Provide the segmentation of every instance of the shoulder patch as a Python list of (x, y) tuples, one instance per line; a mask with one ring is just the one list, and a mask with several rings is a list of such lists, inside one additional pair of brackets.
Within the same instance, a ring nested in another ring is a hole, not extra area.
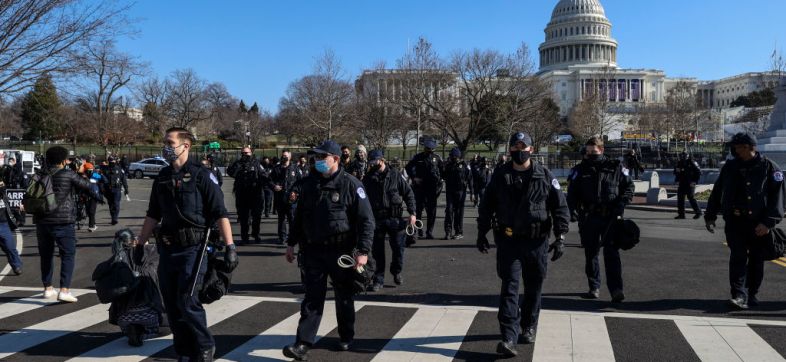
[(555, 177), (553, 180), (552, 178), (551, 184), (554, 189), (559, 190), (561, 189), (561, 186), (559, 182)]
[(214, 173), (211, 172), (210, 175), (210, 179), (214, 184), (218, 185), (219, 183), (217, 178)]
[(627, 176), (625, 177), (629, 176), (629, 171), (626, 167), (622, 167), (622, 171), (623, 175)]
[(358, 187), (356, 191), (357, 195), (362, 199), (366, 199), (366, 194), (363, 188), (362, 187)]
[(781, 171), (777, 171), (773, 173), (773, 178), (776, 182), (780, 182), (784, 181), (784, 176), (782, 172)]

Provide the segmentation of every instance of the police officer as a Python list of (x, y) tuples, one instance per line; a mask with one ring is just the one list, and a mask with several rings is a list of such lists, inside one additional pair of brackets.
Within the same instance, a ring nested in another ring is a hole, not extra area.
[(249, 146), (242, 149), (241, 158), (233, 163), (227, 170), (228, 174), (234, 178), (234, 184), (233, 191), (235, 195), (237, 213), (239, 222), (241, 227), (241, 244), (245, 244), (249, 242), (249, 216), (251, 219), (251, 233), (254, 238), (255, 243), (262, 243), (259, 235), (263, 202), (263, 177), (264, 171)]
[(105, 194), (108, 203), (111, 219), (111, 225), (116, 225), (118, 221), (120, 205), (123, 194), (128, 195), (128, 187), (126, 175), (122, 168), (114, 157), (108, 157), (108, 165), (104, 167), (103, 173), (107, 180), (106, 185)]
[(209, 170), (215, 176), (218, 181), (219, 187), (223, 186), (223, 176), (221, 172), (218, 167), (214, 166), (213, 160), (214, 159), (210, 156), (203, 158), (201, 162), (203, 166), (204, 167)]
[(699, 219), (702, 215), (701, 209), (698, 204), (695, 198), (695, 188), (701, 176), (701, 170), (698, 164), (684, 151), (679, 154), (679, 161), (674, 169), (675, 179), (678, 184), (678, 215), (674, 219), (685, 219), (685, 198), (687, 197), (694, 211), (693, 219)]
[(629, 175), (629, 170), (618, 161), (607, 158), (603, 155), (604, 149), (603, 141), (597, 137), (592, 137), (585, 143), (586, 155), (584, 160), (574, 168), (571, 176), (567, 199), (573, 219), (578, 219), (581, 243), (585, 253), (585, 271), (588, 279), (589, 291), (583, 297), (587, 299), (598, 299), (601, 282), (599, 260), (600, 249), (603, 248), (607, 282), (613, 302), (622, 302), (625, 298), (623, 288), (621, 262), (618, 248), (607, 243), (606, 237), (613, 221), (623, 216), (625, 206), (631, 202), (634, 190), (634, 185)]
[(469, 167), (461, 158), (461, 152), (459, 148), (455, 148), (450, 151), (449, 159), (444, 166), (443, 176), (445, 181), (446, 195), (445, 224), (445, 240), (463, 238), (463, 221), (467, 190), (473, 191), (473, 180), (471, 171)]
[(346, 170), (348, 173), (354, 176), (359, 180), (363, 181), (362, 180), (368, 170), (367, 151), (364, 145), (359, 145), (356, 149), (355, 155), (355, 159), (351, 162)]
[(278, 231), (279, 243), (282, 244), (288, 239), (288, 225), (291, 225), (294, 212), (294, 204), (289, 201), (289, 191), (296, 181), (302, 177), (301, 171), (296, 164), (291, 162), (291, 152), (287, 150), (282, 151), (279, 164), (272, 169), (270, 176), (270, 187), (275, 191), (275, 206), (277, 210), (278, 222)]
[(640, 158), (637, 154), (635, 149), (628, 149), (623, 159), (624, 165), (627, 169), (632, 172), (632, 179), (636, 180), (640, 180), (640, 173), (644, 173), (644, 169), (641, 164)]
[(260, 164), (265, 171), (266, 180), (263, 184), (263, 205), (262, 209), (264, 213), (265, 218), (268, 218), (272, 211), (273, 207), (274, 192), (270, 180), (270, 175), (272, 168), (271, 158), (264, 156)]
[(402, 284), (403, 257), (405, 245), (405, 230), (408, 224), (414, 226), (416, 221), (415, 213), (416, 209), (414, 193), (409, 185), (399, 172), (387, 164), (382, 150), (374, 150), (369, 153), (370, 170), (364, 178), (363, 183), (365, 189), (374, 214), (376, 227), (373, 240), (372, 257), (375, 272), (373, 284), (371, 288), (375, 292), (383, 288), (384, 283), (386, 259), (385, 252), (385, 240), (387, 236), (392, 252), (392, 259), (390, 265), (390, 271), (397, 286)]
[[(509, 358), (517, 355), (516, 344), (522, 332), (523, 343), (535, 343), (540, 308), (542, 284), (546, 274), (548, 253), (553, 252), (552, 261), (559, 259), (564, 253), (563, 236), (568, 232), (569, 220), (569, 211), (559, 183), (547, 168), (529, 159), (533, 150), (531, 137), (521, 131), (510, 137), (509, 150), (512, 160), (495, 171), (478, 208), (478, 234), (477, 246), (480, 252), (487, 253), (490, 246), (486, 233), (493, 228), (497, 252), (497, 272), (502, 282), (498, 317), (502, 339), (496, 351)], [(524, 289), (523, 305), (519, 305), (519, 280), (523, 276)], [(556, 241), (549, 246), (548, 240), (553, 229)]]
[(758, 305), (757, 294), (763, 279), (764, 263), (761, 253), (761, 247), (770, 237), (771, 230), (781, 221), (784, 215), (784, 178), (783, 173), (777, 164), (763, 156), (757, 151), (755, 138), (745, 133), (736, 133), (729, 142), (735, 158), (728, 161), (723, 167), (711, 193), (706, 210), (705, 221), (708, 231), (713, 234), (718, 213), (722, 214), (725, 221), (725, 231), (727, 243), (730, 250), (729, 275), (731, 290), (730, 304), (733, 308), (742, 309)]
[(224, 204), (223, 195), (216, 178), (198, 162), (189, 158), (189, 151), (195, 141), (193, 135), (183, 128), (170, 128), (166, 133), (162, 155), (170, 165), (162, 169), (153, 184), (147, 214), (138, 240), (143, 244), (147, 242), (157, 224), (161, 222), (157, 244), (160, 255), (160, 260), (158, 273), (162, 295), (173, 338), (174, 348), (179, 357), (178, 361), (212, 361), (216, 343), (207, 326), (205, 311), (198, 298), (198, 291), (192, 292), (192, 285), (201, 283), (207, 268), (207, 257), (202, 252), (206, 225), (217, 224), (222, 238), (226, 244), (224, 259), (227, 268), (230, 272), (237, 266), (238, 260), (232, 237), (232, 231)]
[[(408, 163), (405, 168), (407, 173), (412, 183), (412, 187), (416, 197), (417, 213), (417, 219), (421, 219), (424, 208), (427, 216), (426, 231), (426, 239), (434, 239), (433, 232), (436, 220), (436, 213), (437, 199), (441, 191), (442, 185), (442, 179), (441, 172), (443, 168), (443, 162), (440, 156), (434, 153), (437, 144), (434, 139), (428, 138), (423, 141), (424, 151), (415, 155)], [(423, 237), (423, 230), (418, 230), (419, 237)]]
[(489, 166), (485, 157), (481, 157), (475, 165), (473, 169), (473, 205), (476, 206), (478, 205), (484, 193), (485, 187), (490, 181), (493, 172)]
[[(316, 158), (315, 169), (320, 175), (308, 177), (302, 182), (293, 225), (287, 244), (286, 259), (291, 263), (295, 258), (294, 245), (299, 245), (301, 273), (305, 291), (295, 343), (283, 348), (284, 356), (298, 360), (305, 360), (309, 349), (314, 343), (323, 312), (327, 287), (327, 278), (330, 277), (334, 289), (339, 339), (338, 350), (348, 351), (354, 338), (355, 313), (353, 295), (353, 273), (357, 273), (356, 268), (363, 266), (367, 263), (374, 232), (374, 219), (368, 198), (360, 181), (345, 172), (339, 165), (341, 150), (335, 142), (329, 140), (311, 151)], [(355, 265), (345, 268), (340, 267), (337, 260), (344, 255), (354, 256)]]

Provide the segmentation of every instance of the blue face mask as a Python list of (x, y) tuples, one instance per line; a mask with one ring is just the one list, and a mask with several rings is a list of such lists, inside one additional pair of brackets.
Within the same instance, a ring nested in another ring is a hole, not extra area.
[(324, 174), (328, 172), (330, 168), (329, 167), (326, 160), (317, 160), (315, 163), (315, 169), (320, 173)]

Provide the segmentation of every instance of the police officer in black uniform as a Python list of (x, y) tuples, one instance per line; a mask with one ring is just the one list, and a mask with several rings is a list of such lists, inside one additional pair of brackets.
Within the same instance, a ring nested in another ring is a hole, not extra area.
[(589, 292), (582, 297), (589, 299), (598, 299), (601, 282), (599, 260), (600, 249), (603, 248), (607, 282), (613, 302), (622, 302), (624, 298), (621, 264), (619, 249), (607, 242), (606, 236), (613, 221), (622, 218), (626, 205), (631, 202), (634, 191), (634, 185), (630, 177), (630, 172), (619, 161), (606, 158), (603, 154), (604, 148), (602, 139), (593, 136), (585, 143), (586, 155), (584, 160), (575, 167), (571, 176), (567, 199), (573, 219), (578, 219), (581, 243), (585, 253), (585, 270), (588, 280)]
[(173, 334), (173, 344), (180, 361), (212, 361), (215, 350), (215, 341), (207, 326), (205, 310), (199, 301), (198, 290), (193, 291), (192, 287), (201, 283), (207, 268), (207, 258), (203, 251), (206, 225), (217, 224), (222, 238), (226, 244), (224, 260), (229, 271), (234, 270), (238, 263), (230, 225), (224, 204), (223, 195), (216, 178), (198, 162), (189, 158), (189, 152), (196, 139), (184, 128), (172, 128), (166, 131), (165, 145), (162, 154), (170, 165), (162, 169), (153, 184), (147, 213), (138, 241), (143, 244), (147, 242), (157, 224), (161, 223), (157, 236), (157, 244), (160, 255), (159, 272), (160, 286), (170, 327)]
[(485, 157), (481, 157), (475, 165), (473, 169), (473, 203), (476, 207), (480, 202), (484, 193), (485, 188), (490, 181), (493, 170), (489, 166)]
[(699, 219), (702, 215), (701, 209), (698, 204), (695, 198), (695, 188), (701, 176), (701, 170), (698, 164), (685, 152), (680, 152), (679, 161), (674, 170), (675, 180), (678, 184), (678, 215), (674, 219), (685, 219), (685, 198), (687, 197), (694, 211), (694, 219)]
[(473, 180), (470, 168), (461, 158), (461, 152), (459, 148), (455, 148), (451, 150), (449, 160), (444, 165), (444, 169), (442, 174), (445, 181), (446, 197), (445, 222), (445, 240), (463, 238), (463, 223), (465, 206), (467, 191), (473, 191)]
[(254, 155), (251, 147), (243, 147), (241, 158), (233, 163), (227, 170), (228, 174), (234, 178), (234, 185), (233, 189), (235, 196), (238, 219), (241, 227), (241, 244), (245, 244), (249, 242), (249, 216), (251, 219), (251, 233), (254, 238), (254, 243), (261, 243), (260, 234), (260, 227), (263, 202), (263, 178), (264, 170)]
[(403, 256), (405, 247), (405, 231), (408, 224), (414, 226), (416, 221), (415, 213), (416, 209), (414, 193), (409, 185), (399, 172), (387, 164), (382, 150), (374, 150), (369, 153), (370, 169), (362, 181), (374, 214), (376, 227), (373, 240), (372, 257), (375, 273), (371, 291), (379, 291), (384, 285), (386, 259), (385, 252), (385, 240), (387, 236), (392, 252), (392, 259), (390, 265), (390, 271), (393, 276), (396, 285), (402, 285)]
[(265, 171), (265, 175), (266, 179), (263, 183), (263, 205), (262, 209), (264, 213), (265, 218), (269, 218), (273, 208), (274, 191), (270, 181), (270, 175), (273, 168), (271, 161), (269, 157), (263, 157), (260, 164)]
[[(477, 246), (480, 252), (487, 253), (490, 246), (486, 233), (493, 228), (497, 252), (497, 266), (498, 276), (502, 281), (498, 316), (502, 340), (497, 347), (497, 352), (509, 357), (517, 356), (516, 343), (522, 333), (523, 343), (535, 343), (541, 302), (541, 293), (543, 281), (546, 275), (548, 253), (553, 252), (552, 261), (559, 259), (564, 253), (564, 235), (568, 232), (569, 220), (569, 211), (559, 183), (549, 170), (529, 158), (533, 150), (531, 137), (522, 131), (511, 136), (509, 149), (512, 160), (495, 171), (478, 208), (478, 235)], [(519, 291), (519, 281), (523, 275), (524, 295), (520, 306)], [(548, 240), (553, 229), (556, 241), (549, 246)]]
[(111, 218), (111, 225), (116, 225), (118, 221), (121, 201), (123, 194), (128, 195), (128, 187), (126, 175), (122, 168), (114, 157), (108, 157), (108, 164), (102, 171), (108, 181), (106, 185), (105, 195), (107, 199)]
[[(309, 349), (313, 345), (323, 312), (327, 287), (327, 278), (330, 277), (334, 289), (339, 339), (338, 350), (348, 351), (354, 338), (355, 311), (354, 306), (353, 273), (357, 273), (356, 269), (367, 264), (375, 227), (374, 218), (369, 201), (361, 182), (344, 171), (339, 165), (341, 152), (338, 144), (329, 140), (311, 151), (316, 157), (315, 169), (320, 175), (308, 177), (302, 182), (293, 225), (287, 244), (286, 259), (291, 263), (295, 258), (294, 245), (299, 245), (300, 252), (299, 261), (305, 293), (301, 306), (301, 313), (295, 344), (284, 347), (283, 352), (285, 356), (299, 360), (305, 360)], [(344, 255), (354, 256), (355, 265), (343, 269), (337, 261)]]
[(711, 193), (706, 210), (705, 221), (708, 231), (714, 233), (716, 218), (721, 213), (725, 221), (725, 232), (727, 243), (731, 253), (729, 263), (729, 278), (731, 289), (730, 303), (733, 308), (742, 309), (758, 305), (757, 295), (763, 279), (764, 263), (761, 253), (761, 246), (767, 242), (772, 229), (784, 218), (784, 176), (778, 165), (757, 152), (755, 138), (745, 133), (738, 133), (731, 138), (730, 145), (735, 158), (727, 161), (723, 167)]
[[(405, 168), (406, 172), (412, 183), (412, 187), (415, 194), (417, 207), (417, 219), (421, 219), (422, 213), (425, 207), (427, 218), (426, 229), (426, 239), (434, 239), (433, 232), (436, 220), (436, 212), (437, 200), (442, 188), (442, 178), (441, 174), (443, 166), (442, 158), (433, 152), (437, 145), (434, 139), (428, 138), (423, 141), (424, 151), (415, 155), (408, 163)], [(418, 230), (419, 237), (423, 237), (423, 230)]]
[(270, 174), (270, 186), (273, 190), (275, 194), (275, 202), (274, 204), (277, 209), (278, 223), (278, 231), (279, 243), (282, 244), (288, 239), (288, 230), (292, 223), (295, 205), (289, 200), (290, 194), (290, 188), (303, 176), (300, 169), (295, 163), (291, 162), (291, 152), (287, 150), (283, 150), (279, 164), (274, 167)]

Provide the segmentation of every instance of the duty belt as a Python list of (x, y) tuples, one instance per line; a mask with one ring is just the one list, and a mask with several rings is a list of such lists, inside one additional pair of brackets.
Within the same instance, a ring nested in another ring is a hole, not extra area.
[(602, 204), (597, 204), (586, 207), (584, 210), (584, 215), (593, 214), (597, 214), (603, 217), (607, 217), (611, 214), (610, 210), (612, 209), (606, 205)]
[(164, 245), (169, 246), (180, 246), (184, 247), (189, 246), (196, 245), (202, 242), (202, 239), (204, 235), (204, 231), (200, 229), (194, 228), (185, 228), (179, 230), (172, 234), (161, 234), (161, 239)]
[(528, 229), (521, 232), (515, 232), (513, 228), (509, 226), (500, 225), (495, 229), (499, 232), (510, 238), (517, 239), (529, 239), (538, 238), (542, 236), (541, 230), (542, 228), (542, 223), (534, 223), (530, 224)]
[(351, 248), (354, 247), (355, 241), (352, 233), (347, 232), (333, 235), (327, 237), (321, 241), (308, 243), (309, 247), (312, 247), (328, 249), (335, 249), (335, 250)]

